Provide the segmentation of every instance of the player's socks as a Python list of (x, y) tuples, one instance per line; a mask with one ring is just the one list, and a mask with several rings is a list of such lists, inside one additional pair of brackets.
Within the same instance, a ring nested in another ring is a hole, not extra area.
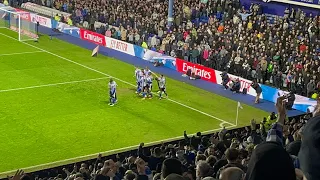
[(139, 94), (141, 93), (141, 88), (139, 87), (137, 87), (136, 93)]
[(148, 93), (144, 92), (142, 94), (143, 99), (145, 99), (147, 94)]
[(114, 106), (114, 99), (112, 98), (110, 98), (110, 101), (109, 106)]
[(110, 98), (110, 102), (109, 105), (112, 106), (116, 103), (117, 100), (114, 98)]
[(162, 90), (159, 94), (159, 99), (162, 99), (163, 92)]

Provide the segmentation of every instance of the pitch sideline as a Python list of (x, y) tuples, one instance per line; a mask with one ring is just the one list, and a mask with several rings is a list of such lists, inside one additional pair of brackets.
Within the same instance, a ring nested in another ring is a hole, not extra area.
[(82, 80), (72, 81), (57, 83), (48, 84), (32, 86), (24, 87), (20, 88), (16, 88), (0, 90), (0, 93), (5, 92), (15, 91), (22, 90), (38, 88), (44, 87), (59, 86), (57, 85), (71, 84), (85, 82), (95, 81), (104, 79), (108, 79), (111, 77), (101, 77), (103, 78), (98, 78)]
[(27, 52), (22, 52), (12, 53), (0, 54), (0, 56), (6, 56), (19, 55), (28, 54), (43, 53), (43, 51), (31, 51)]

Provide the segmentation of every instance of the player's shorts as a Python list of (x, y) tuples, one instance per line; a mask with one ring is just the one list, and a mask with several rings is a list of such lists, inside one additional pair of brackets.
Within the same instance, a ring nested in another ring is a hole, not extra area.
[(160, 91), (165, 91), (166, 89), (167, 88), (164, 87), (160, 88)]
[(150, 89), (149, 88), (148, 84), (147, 86), (146, 84), (143, 88), (143, 91)]
[(110, 98), (116, 98), (116, 93), (112, 93), (110, 92), (109, 94)]

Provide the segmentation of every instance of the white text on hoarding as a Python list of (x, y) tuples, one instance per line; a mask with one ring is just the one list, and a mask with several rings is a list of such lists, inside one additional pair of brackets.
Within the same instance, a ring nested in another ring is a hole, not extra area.
[(127, 52), (128, 47), (127, 43), (119, 41), (113, 40), (111, 40), (111, 48), (120, 50), (121, 51)]
[(195, 74), (207, 79), (211, 79), (211, 72), (209, 72), (203, 69), (199, 69), (194, 66), (188, 66), (188, 64), (187, 63), (183, 63), (183, 71), (186, 72), (187, 72), (188, 69), (192, 69), (190, 70), (195, 71)]
[(37, 15), (36, 14), (32, 20), (34, 22), (39, 22), (39, 24), (44, 25), (48, 24), (47, 23), (47, 18), (42, 17)]
[(96, 43), (103, 44), (103, 42), (102, 38), (93, 34), (91, 34), (86, 31), (84, 31), (84, 39), (85, 39), (96, 42)]

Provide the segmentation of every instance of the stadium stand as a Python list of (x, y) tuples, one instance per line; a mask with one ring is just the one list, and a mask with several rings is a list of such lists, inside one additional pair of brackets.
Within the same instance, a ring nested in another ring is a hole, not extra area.
[[(248, 11), (243, 8), (238, 0), (214, 1), (175, 1), (175, 24), (168, 30), (166, 25), (167, 13), (167, 3), (160, 0), (135, 1), (131, 0), (123, 1), (67, 1), (62, 0), (53, 2), (49, 1), (33, 2), (72, 14), (73, 23), (118, 39), (139, 45), (146, 43), (150, 49), (206, 66), (250, 79), (257, 79), (261, 83), (268, 83), (278, 88), (283, 88), (309, 97), (314, 93), (319, 93), (320, 87), (320, 15), (307, 15), (299, 10), (289, 10), (284, 12), (285, 17), (271, 16), (266, 16), (258, 5), (252, 5)], [(124, 179), (128, 180), (135, 179), (207, 179), (260, 179), (304, 179), (320, 179), (319, 172), (320, 149), (316, 145), (319, 141), (319, 106), (313, 118), (310, 114), (286, 120), (281, 97), (277, 104), (278, 116), (272, 114), (261, 122), (251, 121), (251, 126), (233, 130), (224, 130), (212, 135), (204, 136), (199, 133), (194, 136), (189, 136), (185, 133), (185, 140), (145, 148), (143, 142), (137, 150), (106, 157), (99, 156), (93, 160), (28, 174), (24, 179)]]

